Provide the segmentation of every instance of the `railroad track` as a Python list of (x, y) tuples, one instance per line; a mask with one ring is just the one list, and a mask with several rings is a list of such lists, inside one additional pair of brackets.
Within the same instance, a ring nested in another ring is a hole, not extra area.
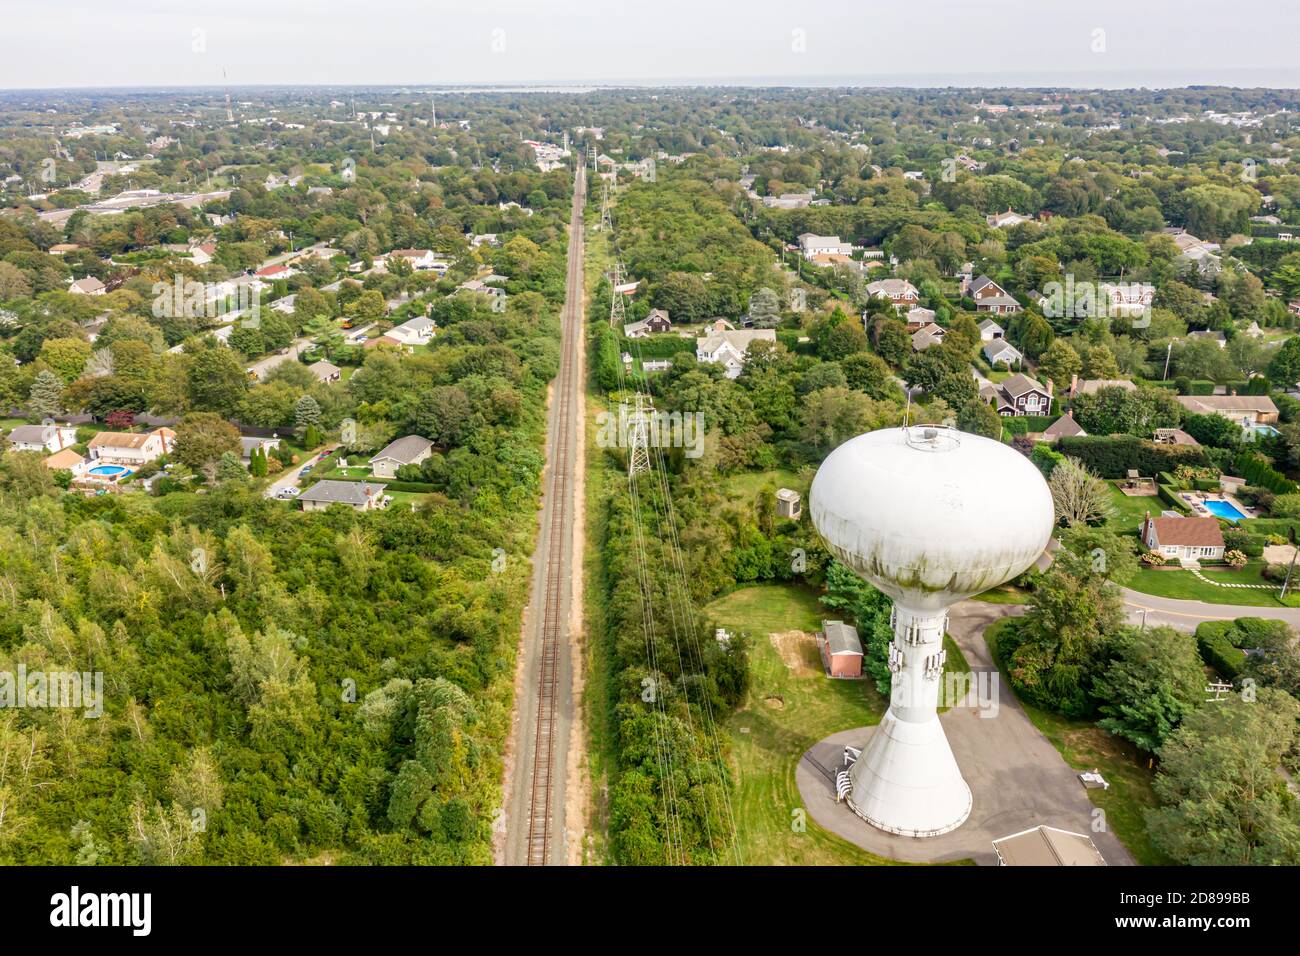
[(574, 414), (580, 388), (577, 373), (577, 355), (582, 346), (582, 242), (585, 172), (580, 166), (575, 183), (575, 197), (568, 254), (568, 292), (562, 317), (562, 356), (557, 382), (556, 430), (553, 437), (551, 471), (547, 491), (551, 508), (543, 594), (542, 628), (537, 675), (537, 708), (528, 814), (527, 865), (536, 866), (552, 863), (555, 774), (564, 775), (566, 767), (556, 767), (556, 713), (560, 688), (561, 649), (568, 636), (563, 616), (565, 586), (569, 583), (565, 573), (566, 535), (571, 507), (571, 450), (574, 440)]

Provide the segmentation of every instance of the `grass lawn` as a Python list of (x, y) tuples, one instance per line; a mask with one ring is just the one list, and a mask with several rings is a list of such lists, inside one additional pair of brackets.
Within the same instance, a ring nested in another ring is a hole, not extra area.
[(1013, 585), (1002, 585), (977, 595), (973, 599), (988, 603), (1021, 605), (1028, 603), (1030, 596), (1029, 592)]
[(428, 496), (426, 494), (401, 491), (393, 491), (384, 493), (394, 499), (388, 504), (389, 509), (409, 510), (414, 506), (418, 508)]
[(1146, 514), (1150, 512), (1153, 517), (1158, 517), (1167, 506), (1158, 496), (1127, 496), (1120, 491), (1116, 482), (1109, 482), (1111, 493), (1111, 503), (1114, 513), (1107, 521), (1105, 527), (1116, 533), (1130, 533), (1136, 535), (1138, 528)]
[[(1233, 605), (1278, 607), (1284, 605), (1278, 598), (1279, 588), (1275, 585), (1269, 590), (1221, 587), (1205, 583), (1187, 571), (1179, 569), (1165, 570), (1143, 568), (1125, 584), (1134, 590), (1149, 594), (1171, 598), (1202, 601), (1208, 603)], [(1259, 573), (1264, 567), (1263, 561), (1252, 561), (1239, 571), (1206, 569), (1201, 572), (1209, 579), (1229, 583), (1268, 584)]]
[[(1092, 789), (1085, 791), (1094, 804), (1104, 810), (1107, 825), (1128, 849), (1139, 865), (1169, 865), (1170, 861), (1150, 842), (1143, 817), (1145, 808), (1158, 806), (1152, 787), (1153, 772), (1147, 768), (1147, 757), (1132, 744), (1084, 720), (1073, 720), (1029, 705), (1021, 701), (1028, 717), (1061, 754), (1066, 763), (1077, 771), (1099, 769), (1110, 786), (1108, 790)], [(984, 634), (991, 651), (995, 648), (998, 632), (1007, 625), (1005, 619), (990, 626)], [(1010, 685), (1004, 669), (1001, 677)]]
[(815, 645), (811, 641), (785, 644), (779, 652), (768, 634), (793, 630), (816, 631), (823, 613), (813, 591), (794, 585), (761, 585), (736, 590), (706, 607), (704, 612), (729, 631), (749, 634), (751, 685), (748, 701), (727, 723), (738, 787), (732, 808), (737, 821), (739, 860), (746, 865), (887, 865), (895, 862), (874, 856), (822, 829), (810, 818), (803, 833), (792, 830), (793, 811), (803, 806), (795, 782), (795, 769), (805, 749), (832, 732), (878, 723), (887, 703), (866, 681), (840, 681), (824, 678)]
[(369, 466), (350, 466), (347, 468), (340, 468), (336, 467), (317, 477), (341, 480), (361, 480), (371, 477), (371, 472)]
[(811, 474), (805, 479), (788, 469), (775, 469), (770, 471), (742, 472), (729, 476), (722, 481), (720, 491), (734, 502), (751, 505), (759, 491), (771, 484), (774, 489), (789, 488), (800, 492), (804, 499), (805, 508), (808, 489), (811, 483)]

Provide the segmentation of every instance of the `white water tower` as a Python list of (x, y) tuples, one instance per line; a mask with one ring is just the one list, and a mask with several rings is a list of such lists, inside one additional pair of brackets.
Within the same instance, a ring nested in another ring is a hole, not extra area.
[(1000, 442), (936, 425), (877, 430), (852, 439), (835, 449), (818, 470), (810, 491), (810, 517), (831, 552), (842, 563), (892, 599), (894, 636), (888, 653), (893, 685), (890, 707), (850, 772), (849, 806), (872, 825), (889, 832), (914, 837), (936, 836), (959, 827), (971, 812), (971, 797), (936, 714), (944, 660), (943, 642), (949, 606), (1018, 576), (1044, 552), (1053, 528), (1054, 510), (1050, 492), (1039, 470), (1022, 455)]

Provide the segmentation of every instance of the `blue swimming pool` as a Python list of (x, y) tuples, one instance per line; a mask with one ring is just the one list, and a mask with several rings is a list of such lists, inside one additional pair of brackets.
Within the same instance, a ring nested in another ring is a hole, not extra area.
[(94, 467), (89, 470), (89, 474), (93, 476), (100, 477), (116, 478), (123, 477), (131, 473), (129, 469), (123, 466), (111, 465), (102, 465)]
[(1215, 516), (1234, 522), (1248, 517), (1227, 501), (1215, 500), (1208, 500), (1204, 502), (1205, 507)]

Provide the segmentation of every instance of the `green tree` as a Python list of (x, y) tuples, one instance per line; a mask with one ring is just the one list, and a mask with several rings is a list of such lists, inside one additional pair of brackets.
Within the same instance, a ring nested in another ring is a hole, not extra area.
[(1048, 348), (1039, 359), (1039, 371), (1061, 389), (1068, 388), (1073, 378), (1082, 370), (1082, 363), (1077, 352), (1067, 343), (1057, 338)]
[(175, 428), (176, 435), (174, 453), (176, 459), (191, 468), (198, 470), (220, 460), (221, 456), (228, 452), (233, 453), (238, 461), (240, 446), (238, 429), (214, 412), (195, 412), (184, 416)]
[(1110, 662), (1093, 681), (1093, 693), (1100, 702), (1099, 710), (1104, 716), (1098, 725), (1147, 751), (1155, 753), (1181, 721), (1203, 701), (1205, 680), (1204, 669), (1193, 636), (1166, 626), (1141, 630), (1129, 627), (1120, 630), (1109, 646)]
[(1252, 701), (1235, 694), (1191, 712), (1159, 751), (1160, 767), (1153, 785), (1161, 806), (1144, 813), (1152, 841), (1175, 862), (1186, 865), (1295, 865), (1300, 863), (1300, 801), (1290, 794), (1277, 768), (1296, 743), (1300, 704), (1283, 692), (1261, 687)]
[(28, 406), (32, 413), (43, 418), (57, 416), (63, 412), (63, 385), (58, 376), (48, 370), (43, 370), (34, 377), (28, 399)]

